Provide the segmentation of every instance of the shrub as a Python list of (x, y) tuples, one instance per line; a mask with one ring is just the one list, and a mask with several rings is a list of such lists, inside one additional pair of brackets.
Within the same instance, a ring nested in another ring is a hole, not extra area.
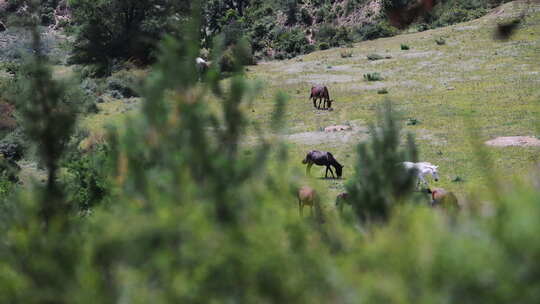
[(126, 98), (139, 97), (139, 95), (135, 88), (140, 87), (141, 81), (136, 78), (133, 74), (128, 71), (120, 72), (115, 74), (107, 79), (106, 84), (109, 91), (116, 96), (120, 96), (120, 98)]
[(368, 54), (367, 57), (368, 60), (373, 61), (384, 59), (384, 57), (378, 54), (372, 53), (374, 54)]
[(376, 92), (379, 94), (388, 94), (388, 90), (385, 88), (381, 89)]
[(446, 43), (445, 39), (442, 37), (439, 38), (435, 40), (435, 41), (437, 45), (445, 45)]
[(378, 81), (382, 80), (380, 73), (376, 72), (372, 73), (368, 73), (363, 75), (364, 79), (367, 81)]
[(304, 33), (301, 29), (297, 28), (291, 29), (283, 29), (277, 34), (276, 43), (276, 47), (277, 51), (284, 52), (293, 56), (306, 53), (310, 51), (311, 47)]
[(353, 52), (350, 50), (344, 50), (340, 52), (341, 59), (342, 58), (349, 58), (353, 56)]
[(28, 139), (24, 133), (21, 127), (20, 127), (9, 133), (0, 140), (0, 155), (9, 160), (14, 161), (18, 161), (24, 157), (27, 150), (29, 146)]
[(430, 29), (430, 26), (428, 24), (424, 23), (421, 23), (417, 25), (416, 28), (418, 32), (422, 32)]
[(330, 24), (322, 24), (319, 28), (315, 36), (317, 41), (324, 42), (328, 43), (331, 47), (335, 47), (347, 44), (353, 42), (349, 31), (346, 27), (342, 26), (338, 28)]
[(364, 25), (356, 29), (356, 34), (359, 40), (371, 40), (386, 37), (390, 37), (395, 35), (399, 32), (395, 27), (391, 26), (387, 21), (379, 21), (371, 24)]
[(420, 124), (420, 121), (418, 119), (414, 118), (409, 118), (407, 122), (407, 125), (412, 126), (414, 126)]
[(70, 205), (76, 206), (78, 210), (85, 212), (102, 202), (109, 194), (109, 190), (108, 182), (105, 176), (107, 172), (107, 165), (108, 151), (107, 147), (102, 145), (96, 148), (90, 153), (81, 153), (75, 148), (66, 159), (63, 163), (63, 167), (67, 168), (68, 175), (66, 183), (68, 185), (66, 189), (67, 194), (70, 201)]
[(322, 50), (326, 50), (330, 48), (330, 45), (329, 44), (325, 42), (321, 42), (320, 44), (319, 42), (319, 49)]
[(180, 1), (164, 2), (157, 6), (154, 0), (116, 0), (106, 1), (84, 0), (70, 1), (73, 21), (77, 28), (73, 51), (70, 61), (76, 63), (98, 65), (96, 71), (100, 72), (100, 76), (110, 75), (111, 70), (110, 66), (115, 58), (125, 59), (132, 58), (144, 62), (149, 62), (157, 41), (162, 37), (163, 33), (176, 34), (175, 27), (179, 13), (184, 15), (187, 11), (186, 2)]
[(0, 143), (0, 156), (6, 159), (13, 161), (19, 161), (23, 156), (23, 148), (20, 144), (13, 142), (6, 141), (2, 140)]
[(408, 50), (411, 48), (406, 44), (401, 44), (400, 46), (401, 50)]
[(313, 19), (308, 10), (305, 7), (300, 10), (301, 19), (304, 24), (310, 26), (308, 25), (312, 25), (313, 21)]
[(416, 161), (417, 153), (412, 135), (408, 135), (406, 147), (402, 147), (400, 140), (400, 131), (390, 104), (388, 102), (384, 111), (379, 116), (377, 125), (370, 126), (371, 138), (369, 142), (359, 144), (357, 149), (358, 159), (355, 168), (355, 176), (345, 185), (349, 196), (349, 200), (353, 207), (354, 213), (361, 224), (373, 222), (383, 222), (389, 220), (392, 209), (397, 205), (406, 202), (406, 198), (411, 195), (414, 188), (415, 180), (414, 175), (407, 171), (399, 164), (404, 161)]

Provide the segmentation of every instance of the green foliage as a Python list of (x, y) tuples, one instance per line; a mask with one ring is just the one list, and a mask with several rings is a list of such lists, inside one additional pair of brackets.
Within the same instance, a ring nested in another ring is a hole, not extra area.
[(369, 81), (379, 81), (383, 79), (379, 72), (374, 72), (372, 73), (367, 73), (363, 75), (364, 79), (364, 80)]
[(440, 45), (444, 45), (446, 44), (446, 40), (442, 37), (440, 37), (434, 41), (437, 43), (435, 44)]
[(398, 32), (397, 29), (389, 24), (386, 20), (382, 20), (377, 22), (361, 26), (356, 29), (355, 34), (358, 40), (371, 40), (379, 38), (395, 36)]
[(301, 29), (292, 29), (290, 30), (284, 29), (279, 33), (277, 34), (276, 47), (278, 51), (284, 52), (293, 56), (308, 53), (313, 50), (308, 41), (304, 33)]
[(312, 25), (313, 21), (313, 19), (308, 10), (305, 7), (300, 10), (301, 21), (306, 25)]
[(348, 15), (350, 14), (358, 8), (368, 2), (367, 0), (349, 0), (346, 2), (345, 9), (345, 14)]
[(352, 42), (352, 38), (350, 36), (349, 30), (345, 27), (336, 27), (330, 24), (323, 24), (316, 33), (317, 41), (325, 42), (329, 44), (330, 46), (335, 47), (343, 45)]
[[(260, 144), (244, 145), (243, 140), (251, 124), (244, 109), (255, 102), (260, 85), (245, 81), (238, 67), (228, 81), (219, 81), (217, 66), (212, 67), (205, 81), (200, 82), (193, 61), (199, 53), (196, 30), (183, 40), (167, 39), (163, 42), (158, 62), (141, 86), (142, 110), (118, 130), (111, 129), (108, 145), (89, 154), (74, 152), (66, 160), (65, 186), (54, 178), (56, 192), (38, 185), (21, 187), (17, 195), (10, 195), (14, 190), (0, 177), (0, 303), (222, 303), (416, 303), (535, 303), (538, 297), (540, 243), (538, 239), (540, 208), (538, 189), (531, 185), (511, 183), (505, 175), (503, 188), (492, 175), (493, 185), (475, 193), (481, 197), (465, 199), (466, 213), (453, 215), (425, 206), (426, 197), (414, 198), (412, 177), (398, 163), (404, 160), (417, 161), (412, 137), (403, 145), (396, 119), (389, 107), (381, 115), (377, 125), (370, 128), (370, 140), (359, 144), (355, 175), (346, 180), (354, 221), (342, 220), (323, 207), (325, 223), (298, 217), (294, 192), (298, 189), (299, 177), (289, 174), (289, 161), (286, 148), (261, 136)], [(65, 86), (52, 80), (44, 58), (39, 56), (21, 69), (21, 103), (30, 102), (24, 111), (30, 137), (35, 144), (42, 159), (58, 163), (74, 123), (72, 105), (65, 105)], [(270, 125), (278, 134), (285, 113), (286, 97), (278, 93)], [(42, 209), (48, 203), (57, 207), (53, 221), (47, 221)], [(219, 50), (214, 50), (213, 58), (221, 57)], [(232, 50), (233, 58), (241, 53)], [(539, 177), (530, 177), (534, 184)]]
[(74, 0), (70, 2), (73, 21), (77, 28), (71, 63), (91, 64), (96, 66), (95, 73), (101, 76), (110, 74), (114, 59), (133, 59), (146, 62), (152, 59), (152, 55), (157, 41), (162, 37), (163, 33), (174, 34), (178, 20), (177, 14), (186, 13), (190, 2), (180, 1), (167, 2), (156, 0), (114, 0), (110, 1), (80, 0)]
[(410, 126), (414, 126), (420, 124), (420, 121), (418, 119), (414, 118), (409, 118), (407, 121), (407, 125)]
[(388, 94), (388, 90), (385, 88), (381, 89), (376, 92), (379, 94)]
[(67, 169), (68, 175), (67, 179), (65, 183), (67, 186), (66, 191), (69, 195), (68, 199), (70, 205), (75, 207), (79, 210), (84, 212), (101, 203), (110, 195), (109, 190), (109, 184), (106, 175), (107, 171), (108, 149), (106, 146), (99, 146), (88, 154), (80, 153), (76, 148), (72, 148), (72, 152), (66, 158), (62, 165)]
[(411, 48), (406, 44), (401, 44), (400, 47), (401, 50), (408, 50)]
[(385, 111), (380, 115), (378, 125), (370, 127), (371, 138), (369, 143), (360, 143), (357, 149), (358, 159), (355, 171), (355, 176), (348, 182), (346, 187), (350, 196), (349, 200), (358, 219), (362, 223), (388, 221), (394, 207), (407, 201), (414, 188), (414, 174), (406, 171), (400, 163), (404, 161), (416, 161), (417, 154), (413, 137), (409, 134), (407, 138), (407, 144), (403, 149), (400, 142), (400, 131), (390, 105), (387, 101)]
[(143, 82), (134, 75), (128, 71), (122, 71), (117, 73), (116, 73), (107, 79), (106, 84), (108, 90), (112, 97), (119, 98), (119, 99), (124, 98), (138, 97), (139, 95), (137, 92), (136, 88), (140, 87)]
[(329, 44), (325, 42), (321, 42), (319, 45), (319, 49), (322, 50), (326, 50), (330, 48), (330, 45)]
[(378, 54), (374, 53), (370, 54), (368, 54), (367, 57), (368, 60), (373, 61), (384, 59), (384, 57)]

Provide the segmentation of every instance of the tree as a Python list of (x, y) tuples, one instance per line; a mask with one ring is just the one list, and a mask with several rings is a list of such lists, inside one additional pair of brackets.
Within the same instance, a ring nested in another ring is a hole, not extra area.
[(73, 14), (73, 21), (77, 28), (75, 43), (73, 50), (72, 61), (76, 63), (91, 64), (97, 65), (100, 73), (105, 74), (109, 73), (113, 59), (133, 59), (143, 62), (149, 62), (155, 49), (156, 43), (167, 33), (171, 34), (178, 33), (178, 28), (181, 21), (188, 14), (191, 6), (189, 1), (185, 0), (179, 1), (153, 0), (74, 0), (70, 2)]
[(371, 140), (367, 143), (359, 143), (358, 148), (358, 159), (355, 171), (355, 175), (346, 186), (349, 193), (354, 212), (361, 223), (372, 222), (386, 222), (389, 218), (393, 207), (407, 200), (414, 188), (414, 176), (412, 172), (408, 172), (399, 164), (404, 161), (416, 161), (417, 154), (413, 138), (409, 134), (406, 148), (400, 148), (400, 132), (395, 115), (392, 111), (391, 105), (388, 101), (382, 114), (380, 114), (378, 124), (370, 126)]

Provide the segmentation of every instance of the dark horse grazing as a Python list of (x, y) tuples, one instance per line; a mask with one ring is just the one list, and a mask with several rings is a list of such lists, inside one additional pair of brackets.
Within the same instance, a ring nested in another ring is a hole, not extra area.
[[(334, 101), (330, 99), (328, 90), (326, 86), (321, 86), (317, 85), (319, 86), (313, 86), (311, 89), (310, 100), (313, 100), (313, 104), (315, 108), (320, 109), (321, 103), (322, 101), (324, 109), (332, 108), (331, 107), (331, 103)], [(316, 101), (319, 100), (319, 101), (317, 105)]]
[(306, 173), (308, 175), (310, 175), (310, 170), (312, 165), (315, 164), (319, 166), (326, 166), (325, 178), (326, 178), (329, 170), (333, 178), (335, 178), (334, 174), (330, 166), (334, 166), (338, 178), (341, 178), (342, 174), (342, 170), (343, 166), (337, 162), (337, 161), (330, 152), (327, 152), (315, 150), (308, 152), (305, 158), (302, 162), (303, 164), (307, 164)]

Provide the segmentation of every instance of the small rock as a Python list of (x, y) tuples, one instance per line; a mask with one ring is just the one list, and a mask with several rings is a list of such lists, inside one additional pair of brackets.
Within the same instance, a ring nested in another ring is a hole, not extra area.
[(447, 90), (455, 90), (455, 88), (453, 87), (448, 87)]

